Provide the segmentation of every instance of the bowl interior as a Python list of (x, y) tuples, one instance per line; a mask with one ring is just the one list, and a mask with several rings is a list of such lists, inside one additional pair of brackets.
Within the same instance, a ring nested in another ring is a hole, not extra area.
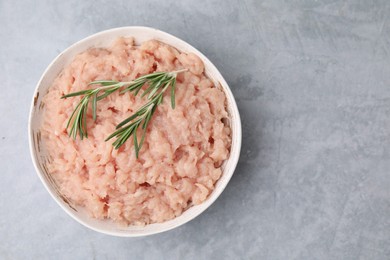
[[(225, 188), (231, 177), (238, 161), (241, 145), (241, 125), (240, 118), (236, 103), (232, 94), (226, 82), (216, 68), (203, 54), (187, 43), (169, 34), (152, 28), (144, 27), (123, 27), (105, 31), (95, 34), (76, 43), (61, 53), (47, 68), (37, 85), (31, 107), (29, 123), (29, 137), (31, 154), (35, 168), (41, 180), (46, 188), (58, 204), (72, 217), (82, 224), (94, 230), (107, 234), (118, 236), (141, 236), (153, 234), (169, 230), (185, 223), (196, 217), (212, 204)], [(48, 172), (46, 165), (50, 159), (41, 143), (41, 139), (39, 130), (40, 126), (43, 107), (42, 98), (47, 92), (53, 81), (62, 70), (66, 66), (70, 63), (77, 54), (93, 47), (109, 47), (115, 39), (122, 36), (127, 37), (133, 36), (138, 44), (147, 40), (155, 39), (168, 44), (176, 48), (182, 52), (190, 52), (194, 53), (200, 57), (204, 63), (206, 73), (214, 82), (216, 86), (220, 86), (226, 95), (228, 104), (227, 108), (230, 116), (230, 123), (232, 131), (232, 144), (229, 158), (224, 163), (222, 166), (223, 173), (214, 190), (205, 202), (199, 205), (194, 206), (185, 211), (182, 215), (172, 220), (161, 223), (147, 225), (143, 227), (135, 226), (121, 227), (109, 220), (97, 220), (90, 217), (87, 213), (84, 208), (75, 206), (65, 197), (61, 193)]]

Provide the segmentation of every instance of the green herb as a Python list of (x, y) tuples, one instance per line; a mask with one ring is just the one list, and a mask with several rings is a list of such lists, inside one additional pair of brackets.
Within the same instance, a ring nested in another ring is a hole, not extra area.
[[(106, 139), (106, 141), (114, 137), (118, 138), (113, 143), (116, 150), (123, 145), (132, 135), (137, 159), (143, 144), (147, 127), (158, 105), (160, 105), (163, 101), (163, 93), (171, 86), (171, 105), (174, 110), (175, 106), (175, 93), (176, 77), (178, 73), (185, 71), (185, 70), (178, 71), (167, 73), (163, 72), (159, 72), (143, 76), (135, 80), (134, 83), (126, 87), (122, 92), (123, 93), (129, 91), (134, 91), (134, 95), (137, 95), (142, 86), (146, 83), (149, 84), (148, 88), (143, 92), (142, 97), (147, 95), (148, 102), (140, 108), (131, 116), (123, 121), (117, 126), (117, 130)], [(141, 139), (138, 143), (137, 135), (137, 131), (140, 126), (143, 132)]]
[(92, 110), (94, 122), (96, 119), (96, 113), (97, 101), (101, 100), (117, 90), (123, 86), (123, 83), (118, 82), (114, 81), (93, 81), (87, 85), (98, 84), (102, 85), (102, 87), (80, 91), (68, 94), (61, 97), (62, 99), (71, 97), (80, 96), (84, 96), (80, 101), (71, 115), (68, 121), (66, 128), (68, 129), (71, 124), (69, 135), (75, 140), (79, 133), (80, 138), (88, 137), (87, 128), (87, 112), (89, 103), (92, 102)]
[[(96, 120), (96, 112), (97, 102), (123, 87), (125, 88), (120, 93), (131, 92), (136, 96), (145, 84), (149, 84), (140, 97), (147, 96), (148, 102), (140, 108), (131, 116), (120, 123), (116, 128), (117, 130), (106, 139), (107, 141), (115, 137), (117, 138), (113, 143), (115, 149), (121, 147), (132, 135), (137, 159), (145, 138), (147, 127), (158, 105), (162, 104), (163, 98), (163, 93), (171, 86), (171, 105), (174, 110), (175, 106), (175, 87), (177, 74), (188, 70), (186, 69), (170, 72), (157, 72), (142, 76), (130, 82), (122, 82), (107, 80), (92, 81), (89, 85), (96, 84), (103, 86), (95, 89), (90, 89), (72, 93), (65, 95), (61, 98), (65, 98), (84, 95), (83, 97), (73, 112), (66, 126), (67, 130), (72, 122), (69, 134), (75, 140), (78, 133), (81, 139), (88, 136), (86, 122), (88, 105), (92, 98), (92, 107), (93, 119)], [(137, 131), (140, 126), (143, 131), (141, 139), (138, 143), (137, 135)]]

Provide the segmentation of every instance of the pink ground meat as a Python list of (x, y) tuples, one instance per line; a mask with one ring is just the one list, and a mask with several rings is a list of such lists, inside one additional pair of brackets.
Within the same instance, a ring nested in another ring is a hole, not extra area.
[[(199, 204), (206, 200), (222, 173), (220, 166), (228, 157), (231, 143), (231, 128), (224, 123), (228, 117), (225, 94), (205, 75), (203, 62), (194, 54), (181, 53), (173, 47), (154, 40), (148, 41), (136, 47), (132, 38), (120, 38), (108, 49), (94, 48), (77, 55), (71, 64), (66, 67), (54, 82), (44, 99), (45, 106), (44, 117), (41, 129), (43, 144), (52, 159), (47, 166), (63, 194), (75, 204), (86, 208), (92, 217), (100, 219), (111, 219), (124, 225), (142, 225), (170, 220), (180, 215), (191, 206)], [(97, 121), (93, 121), (90, 106), (87, 120), (88, 139), (71, 139), (66, 129), (67, 120), (82, 97), (60, 99), (62, 95), (92, 87), (86, 85), (92, 81), (102, 79), (124, 81), (130, 81), (142, 75), (158, 71), (172, 71), (185, 68), (189, 70), (178, 75), (176, 89), (176, 109), (171, 109), (169, 92), (165, 94), (164, 102), (158, 107), (148, 127), (144, 144), (137, 160), (135, 155), (132, 137), (118, 150), (113, 149), (112, 143), (115, 139), (104, 141), (114, 131), (117, 124), (131, 115), (138, 108), (145, 103), (145, 99), (128, 92), (124, 94), (115, 93), (97, 103)]]

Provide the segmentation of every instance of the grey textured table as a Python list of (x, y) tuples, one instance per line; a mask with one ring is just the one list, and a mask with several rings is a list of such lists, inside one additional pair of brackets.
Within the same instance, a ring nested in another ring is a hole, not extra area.
[[(91, 1), (14, 1), (0, 0), (0, 67), (2, 91), (0, 95), (0, 160), (1, 170), (0, 193), (0, 259), (390, 259), (390, 1), (315, 1), (307, 0), (285, 1), (233, 1), (156, 1)], [(50, 197), (34, 172), (28, 151), (27, 124), (30, 102), (35, 85), (44, 69), (59, 52), (78, 40), (100, 30), (127, 25), (144, 25), (158, 28), (184, 39), (206, 54), (218, 67), (230, 85), (238, 103), (243, 122), (243, 144), (241, 158), (234, 176), (225, 191), (212, 207), (193, 221), (172, 231), (150, 237), (129, 239), (111, 237), (88, 230), (67, 216)]]

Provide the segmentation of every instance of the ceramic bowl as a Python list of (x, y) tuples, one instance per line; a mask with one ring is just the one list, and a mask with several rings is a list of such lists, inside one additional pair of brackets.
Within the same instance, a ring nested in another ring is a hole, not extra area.
[[(54, 200), (59, 204), (61, 208), (77, 221), (90, 229), (103, 233), (116, 236), (133, 237), (149, 235), (158, 233), (172, 229), (190, 221), (207, 209), (219, 196), (227, 185), (232, 176), (237, 164), (240, 154), (242, 134), (240, 117), (235, 100), (228, 85), (216, 67), (199, 51), (186, 42), (175, 37), (169, 34), (156, 29), (145, 27), (121, 27), (100, 32), (79, 41), (60, 53), (47, 68), (40, 79), (36, 87), (31, 106), (28, 128), (30, 149), (33, 162), (37, 173), (42, 182)], [(227, 106), (230, 117), (230, 121), (232, 132), (232, 144), (229, 158), (223, 163), (222, 168), (223, 174), (216, 184), (215, 189), (203, 203), (191, 207), (174, 219), (161, 223), (151, 224), (144, 226), (135, 226), (121, 227), (115, 223), (109, 220), (98, 220), (90, 217), (84, 208), (73, 205), (71, 201), (67, 200), (60, 192), (47, 169), (46, 165), (48, 158), (41, 145), (40, 128), (43, 107), (42, 104), (42, 98), (48, 90), (54, 80), (64, 67), (68, 65), (76, 55), (92, 47), (109, 47), (116, 38), (121, 37), (134, 37), (137, 44), (151, 39), (155, 39), (168, 44), (176, 48), (182, 52), (193, 52), (203, 60), (206, 74), (213, 80), (216, 86), (220, 86), (225, 93), (227, 98)]]

